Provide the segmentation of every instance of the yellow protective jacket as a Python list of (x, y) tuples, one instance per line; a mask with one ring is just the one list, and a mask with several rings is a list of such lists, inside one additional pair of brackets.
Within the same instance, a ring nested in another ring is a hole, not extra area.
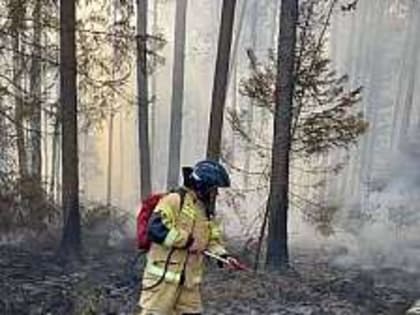
[[(207, 250), (218, 255), (227, 254), (222, 242), (222, 238), (221, 231), (218, 225), (214, 220), (207, 217), (204, 204), (198, 199), (192, 190), (187, 190), (184, 199), (182, 209), (180, 209), (181, 201), (181, 197), (179, 193), (171, 193), (165, 196), (160, 200), (155, 209), (152, 217), (158, 218), (159, 224), (149, 224), (149, 235), (154, 234), (161, 236), (152, 238), (152, 245), (147, 255), (147, 264), (144, 273), (144, 278), (152, 278), (159, 279), (165, 274), (164, 281), (175, 283), (180, 283), (183, 279), (183, 284), (187, 287), (192, 287), (200, 283), (202, 279), (203, 269), (203, 251)], [(190, 235), (194, 238), (193, 246), (188, 249), (185, 248)], [(171, 252), (171, 254), (166, 273), (164, 271), (167, 260)], [(162, 231), (157, 232), (158, 228)]]

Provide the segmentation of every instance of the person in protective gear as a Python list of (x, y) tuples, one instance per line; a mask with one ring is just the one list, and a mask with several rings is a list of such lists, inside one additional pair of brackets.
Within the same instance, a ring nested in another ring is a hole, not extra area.
[(142, 290), (139, 304), (142, 309), (140, 315), (168, 315), (177, 314), (182, 315), (202, 313), (202, 305), (200, 289), (203, 273), (203, 260), (205, 251), (223, 257), (234, 266), (237, 260), (229, 256), (223, 245), (221, 231), (210, 208), (213, 199), (217, 194), (218, 188), (230, 187), (230, 179), (226, 170), (220, 163), (210, 160), (205, 160), (197, 163), (194, 167), (184, 167), (183, 171), (185, 195), (182, 202), (180, 193), (169, 193), (159, 201), (149, 221), (148, 228), (148, 234), (152, 244), (147, 256), (147, 261), (143, 276)]

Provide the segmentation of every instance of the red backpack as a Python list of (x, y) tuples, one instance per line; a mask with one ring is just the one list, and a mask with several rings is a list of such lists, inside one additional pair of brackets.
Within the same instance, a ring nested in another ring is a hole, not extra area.
[[(153, 211), (158, 203), (162, 197), (168, 193), (156, 193), (150, 195), (139, 205), (137, 217), (137, 246), (139, 250), (148, 251), (151, 246), (151, 242), (148, 236), (148, 223)], [(180, 189), (169, 192), (178, 192), (181, 198), (180, 209), (182, 209), (185, 197), (186, 190), (182, 188), (178, 188)]]

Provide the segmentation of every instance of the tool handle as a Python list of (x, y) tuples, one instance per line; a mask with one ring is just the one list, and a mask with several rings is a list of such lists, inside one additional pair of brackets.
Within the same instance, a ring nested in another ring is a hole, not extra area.
[(229, 260), (225, 258), (219, 256), (208, 251), (204, 251), (203, 253), (207, 256), (211, 258), (213, 258), (225, 264), (229, 264)]
[(250, 271), (252, 270), (245, 265), (239, 262), (234, 262), (236, 263), (232, 264), (232, 262), (225, 258), (219, 256), (208, 251), (204, 251), (203, 253), (207, 256), (211, 258), (213, 258), (227, 265), (232, 265), (237, 269), (239, 270), (246, 271)]

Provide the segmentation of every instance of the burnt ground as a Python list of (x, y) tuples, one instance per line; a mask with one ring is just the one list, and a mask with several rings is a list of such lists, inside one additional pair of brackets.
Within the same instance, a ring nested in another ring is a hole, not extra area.
[[(203, 293), (206, 309), (205, 314), (227, 314), (341, 315), (403, 315), (407, 307), (420, 295), (420, 275), (396, 269), (363, 270), (355, 268), (337, 268), (330, 265), (326, 259), (322, 259), (313, 251), (296, 250), (292, 258), (292, 269), (282, 274), (236, 272), (221, 270), (211, 264), (203, 288)], [(92, 242), (89, 250), (85, 250), (83, 262), (65, 265), (57, 258), (54, 250), (34, 246), (27, 248), (12, 246), (0, 246), (0, 314), (32, 315), (43, 314), (59, 315), (68, 314), (86, 315), (91, 314), (133, 314), (139, 292), (139, 276), (144, 258), (135, 261), (136, 254), (129, 245), (121, 246), (117, 249), (99, 245)]]

